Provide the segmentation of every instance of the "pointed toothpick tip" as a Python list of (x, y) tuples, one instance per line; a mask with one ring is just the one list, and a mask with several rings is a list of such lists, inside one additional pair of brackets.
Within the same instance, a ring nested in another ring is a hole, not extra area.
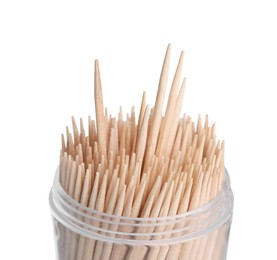
[(169, 58), (171, 51), (171, 44), (169, 43), (167, 47), (166, 54), (165, 56)]

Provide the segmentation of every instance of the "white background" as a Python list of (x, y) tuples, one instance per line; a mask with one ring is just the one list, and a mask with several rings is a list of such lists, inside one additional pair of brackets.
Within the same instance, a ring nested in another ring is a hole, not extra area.
[(60, 145), (60, 135), (70, 123), (71, 115), (87, 117), (90, 113), (94, 117), (93, 88), (93, 59), (99, 59), (103, 86), (105, 104), (114, 115), (118, 112), (118, 106), (122, 105), (125, 112), (134, 104), (138, 108), (143, 89), (147, 91), (149, 104), (153, 105), (163, 58), (167, 43), (172, 42), (172, 75), (179, 53), (183, 48), (186, 52), (184, 74), (187, 78), (187, 87), (183, 111), (197, 119), (198, 114), (209, 114), (211, 120), (217, 122), (217, 136), (226, 141), (226, 166), (230, 173), (235, 199), (235, 209), (229, 247), (228, 260), (249, 259), (277, 259), (276, 242), (276, 206), (277, 190), (276, 151), (277, 143), (276, 132), (277, 46), (276, 31), (277, 21), (275, 1), (236, 0), (230, 1), (138, 1), (134, 4), (129, 1), (12, 1), (0, 1), (0, 104), (1, 108), (0, 149), (1, 166), (0, 175), (1, 234), (0, 259), (55, 259), (51, 220), (48, 202), (48, 195), (58, 161)]

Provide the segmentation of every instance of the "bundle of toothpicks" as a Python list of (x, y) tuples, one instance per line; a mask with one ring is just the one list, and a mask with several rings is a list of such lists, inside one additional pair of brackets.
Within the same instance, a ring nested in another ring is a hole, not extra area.
[[(101, 80), (98, 60), (95, 61), (94, 90), (96, 119), (88, 118), (88, 129), (87, 134), (81, 118), (79, 128), (73, 116), (72, 121), (73, 133), (66, 127), (66, 135), (62, 135), (61, 142), (62, 146), (60, 160), (60, 183), (67, 194), (80, 204), (94, 210), (112, 215), (133, 218), (155, 218), (178, 215), (194, 210), (204, 205), (216, 197), (222, 187), (224, 179), (224, 142), (216, 140), (215, 124), (210, 124), (207, 116), (203, 119), (199, 116), (195, 124), (188, 115), (181, 115), (181, 111), (186, 84), (186, 78), (182, 79), (181, 74), (184, 56), (184, 52), (181, 53), (168, 96), (166, 107), (163, 107), (167, 86), (170, 58), (171, 46), (168, 45), (161, 72), (155, 104), (152, 108), (147, 105), (145, 91), (142, 96), (138, 118), (136, 118), (135, 107), (124, 117), (121, 106), (117, 117), (110, 116), (103, 103)], [(194, 241), (181, 245), (176, 244), (163, 250), (161, 246), (142, 250), (143, 247), (120, 249), (120, 244), (105, 245), (105, 242), (86, 238), (72, 232), (67, 232), (65, 248), (63, 254), (63, 260), (122, 259), (183, 259), (187, 260), (196, 259), (202, 260), (216, 259), (215, 246), (216, 241), (215, 236), (209, 239), (198, 241)]]

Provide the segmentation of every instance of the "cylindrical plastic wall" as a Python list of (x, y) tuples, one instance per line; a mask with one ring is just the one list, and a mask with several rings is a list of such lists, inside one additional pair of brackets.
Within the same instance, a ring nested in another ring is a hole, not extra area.
[(231, 190), (229, 177), (227, 171), (225, 171), (225, 181), (222, 190), (218, 196), (206, 205), (196, 210), (180, 215), (161, 218), (135, 218), (119, 217), (98, 212), (85, 207), (74, 200), (64, 192), (59, 182), (59, 174), (57, 173), (50, 194), (50, 206), (53, 220), (57, 255), (57, 260), (90, 260), (94, 259), (109, 260), (109, 259), (120, 260), (126, 259), (137, 260), (145, 259), (158, 260), (166, 259), (173, 260), (177, 259), (190, 260), (226, 260), (229, 233), (232, 219), (233, 205), (233, 195)]

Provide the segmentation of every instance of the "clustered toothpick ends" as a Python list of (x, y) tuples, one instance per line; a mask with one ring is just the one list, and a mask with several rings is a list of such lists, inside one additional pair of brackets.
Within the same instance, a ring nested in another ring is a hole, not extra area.
[[(186, 84), (186, 79), (181, 79), (181, 72), (185, 52), (181, 53), (175, 74), (171, 86), (165, 109), (165, 114), (162, 114), (168, 78), (169, 64), (171, 48), (169, 44), (167, 49), (163, 64), (154, 107), (147, 105), (145, 91), (142, 97), (138, 119), (136, 118), (134, 106), (125, 118), (121, 108), (117, 117), (109, 115), (103, 103), (99, 64), (97, 60), (95, 62), (94, 89), (96, 120), (88, 118), (88, 129), (86, 134), (82, 118), (79, 129), (75, 120), (72, 116), (72, 123), (73, 133), (66, 127), (66, 136), (62, 135), (62, 144), (60, 160), (60, 182), (64, 190), (75, 200), (85, 206), (95, 210), (113, 215), (134, 218), (155, 218), (181, 214), (198, 208), (215, 198), (222, 188), (224, 176), (224, 142), (216, 141), (215, 124), (210, 125), (207, 115), (203, 123), (199, 115), (196, 125), (188, 115), (181, 116), (181, 111)], [(66, 254), (65, 259), (112, 259), (117, 247), (106, 247), (102, 241), (93, 241), (75, 237), (67, 241)], [(189, 243), (188, 245), (171, 248), (164, 252), (158, 249), (152, 249), (144, 254), (137, 249), (121, 250), (121, 259), (188, 259), (196, 259), (191, 256), (198, 252), (199, 243)]]

